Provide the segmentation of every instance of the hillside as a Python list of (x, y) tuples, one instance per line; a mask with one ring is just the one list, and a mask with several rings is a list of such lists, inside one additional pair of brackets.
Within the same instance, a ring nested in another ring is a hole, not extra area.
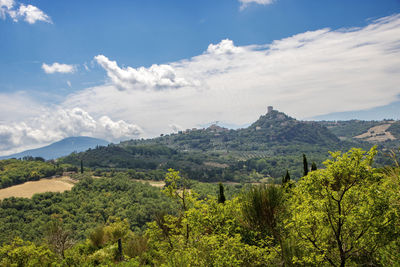
[(271, 151), (271, 148), (275, 146), (305, 145), (330, 146), (337, 146), (341, 141), (331, 132), (326, 127), (315, 122), (309, 122), (299, 121), (290, 117), (283, 113), (275, 110), (270, 110), (267, 114), (263, 115), (255, 122), (247, 128), (235, 130), (224, 128), (217, 125), (212, 125), (205, 129), (196, 129), (188, 130), (174, 134), (159, 137), (154, 139), (140, 140), (133, 140), (121, 143), (120, 146), (125, 147), (130, 145), (145, 144), (160, 144), (181, 150), (198, 150), (202, 151), (217, 150), (236, 150), (243, 151), (266, 150)]
[[(353, 147), (368, 149), (377, 144), (380, 151), (397, 147), (399, 143), (398, 138), (400, 134), (400, 121), (362, 121), (356, 120), (332, 122), (300, 121), (271, 108), (249, 127), (235, 130), (222, 127), (214, 124), (207, 128), (199, 129), (192, 129), (151, 139), (132, 140), (93, 149), (80, 153), (74, 153), (60, 160), (61, 163), (68, 163), (79, 167), (81, 159), (86, 167), (103, 171), (130, 169), (148, 179), (161, 179), (168, 168), (173, 168), (179, 170), (186, 176), (192, 179), (209, 182), (221, 181), (252, 182), (268, 179), (279, 181), (282, 175), (288, 170), (294, 178), (300, 178), (302, 174), (302, 153), (306, 155), (309, 161), (321, 166), (323, 159), (329, 155), (329, 151), (347, 150)], [(377, 165), (389, 164), (389, 159), (381, 152), (376, 158)]]
[(367, 142), (372, 144), (376, 144), (387, 147), (397, 147), (400, 143), (400, 121), (389, 120), (377, 121), (349, 120), (351, 121), (326, 121), (316, 122), (320, 125), (326, 127), (339, 138), (342, 140), (347, 140), (353, 142)]
[(310, 160), (320, 164), (327, 155), (329, 150), (338, 150), (350, 148), (352, 143), (340, 141), (337, 137), (324, 126), (314, 122), (299, 121), (271, 108), (268, 113), (262, 116), (247, 128), (235, 130), (224, 128), (217, 125), (212, 125), (205, 129), (194, 129), (146, 140), (132, 140), (94, 149), (81, 153), (75, 153), (62, 159), (61, 162), (79, 166), (81, 159), (86, 167), (105, 170), (115, 169), (131, 169), (142, 172), (153, 171), (151, 177), (156, 179), (169, 168), (176, 168), (192, 179), (204, 181), (218, 181), (222, 180), (241, 181), (257, 181), (261, 179), (271, 177), (279, 179), (288, 170), (297, 178), (301, 176), (302, 170), (302, 153), (306, 153)]
[(99, 139), (90, 137), (81, 136), (77, 137), (70, 137), (63, 139), (59, 141), (43, 147), (35, 149), (28, 150), (18, 153), (6, 156), (1, 156), (0, 159), (18, 158), (22, 158), (28, 156), (37, 157), (41, 157), (47, 160), (57, 158), (68, 155), (74, 151), (78, 152), (85, 151), (90, 148), (94, 148), (97, 146), (104, 146), (110, 143), (106, 141), (101, 139)]
[(327, 146), (339, 143), (339, 140), (336, 136), (325, 127), (313, 122), (309, 122), (299, 121), (290, 117), (283, 113), (275, 110), (270, 110), (267, 114), (262, 116), (249, 127), (240, 131), (242, 135), (247, 137), (255, 143), (266, 144), (270, 143), (275, 144), (287, 144), (300, 143), (317, 145), (322, 146)]

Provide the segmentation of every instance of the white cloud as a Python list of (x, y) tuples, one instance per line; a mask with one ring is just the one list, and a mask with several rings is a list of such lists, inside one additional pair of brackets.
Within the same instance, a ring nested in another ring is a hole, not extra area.
[(254, 4), (267, 5), (271, 4), (275, 1), (273, 0), (239, 0), (239, 1), (241, 4), (240, 8), (241, 10), (245, 9), (248, 5), (254, 3)]
[(14, 18), (16, 15), (15, 9), (14, 11), (13, 8), (15, 3), (14, 0), (0, 0), (0, 17), (3, 19), (5, 19), (7, 14), (14, 19)]
[(12, 8), (14, 5), (14, 0), (0, 0), (0, 8), (11, 9), (12, 9)]
[(9, 94), (5, 93), (0, 93), (0, 124), (9, 124), (16, 121), (22, 121), (26, 118), (28, 113), (31, 116), (37, 116), (41, 114), (44, 110), (42, 106), (36, 101), (30, 97), (27, 93), (23, 92), (17, 92)]
[(57, 73), (55, 72), (62, 73), (73, 73), (76, 69), (74, 65), (63, 64), (55, 62), (54, 64), (49, 65), (45, 63), (42, 64), (42, 69), (43, 69), (45, 73), (50, 74)]
[(130, 124), (122, 120), (115, 121), (111, 120), (108, 116), (103, 116), (99, 119), (98, 123), (98, 127), (97, 131), (103, 135), (103, 136), (107, 133), (108, 138), (112, 137), (112, 140), (117, 140), (121, 138), (122, 137), (137, 137), (142, 133), (142, 129), (138, 126), (133, 124)]
[(221, 43), (215, 44), (211, 44), (208, 46), (207, 53), (214, 55), (222, 55), (227, 54), (229, 55), (239, 53), (244, 51), (244, 49), (240, 47), (235, 46), (232, 40), (226, 39), (225, 39), (220, 42)]
[(20, 4), (18, 9), (16, 6), (16, 2), (13, 0), (0, 0), (0, 16), (3, 20), (8, 15), (16, 22), (21, 18), (30, 24), (34, 24), (38, 21), (44, 21), (42, 22), (52, 23), (51, 18), (41, 10), (35, 6), (28, 4), (29, 5)]
[(112, 141), (120, 140), (122, 138), (137, 138), (142, 132), (141, 128), (136, 125), (128, 123), (122, 120), (114, 121), (107, 116), (103, 116), (97, 120), (81, 108), (64, 109), (59, 107), (54, 109), (48, 109), (40, 115), (18, 123), (12, 123), (5, 125), (0, 125), (0, 152), (4, 155), (14, 153), (22, 150), (44, 145), (70, 136), (91, 136)]
[(24, 18), (24, 20), (30, 24), (34, 24), (38, 21), (44, 21), (42, 22), (52, 23), (52, 22), (49, 16), (44, 13), (43, 11), (36, 7), (32, 5), (27, 5), (21, 4), (18, 11), (18, 16), (20, 16)]
[(72, 86), (70, 81), (68, 79), (67, 83), (68, 87), (71, 87)]
[(189, 83), (184, 79), (177, 76), (174, 69), (169, 65), (153, 65), (149, 68), (141, 67), (136, 69), (131, 67), (121, 68), (117, 65), (116, 61), (112, 61), (103, 55), (99, 55), (94, 58), (107, 72), (108, 76), (114, 84), (122, 89), (144, 89), (151, 88), (156, 89), (177, 88), (189, 85)]

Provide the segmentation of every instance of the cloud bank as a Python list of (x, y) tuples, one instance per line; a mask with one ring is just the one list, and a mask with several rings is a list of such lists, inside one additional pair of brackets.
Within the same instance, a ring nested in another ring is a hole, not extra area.
[(18, 3), (13, 0), (0, 0), (0, 17), (4, 20), (8, 14), (12, 18), (14, 22), (18, 22), (20, 18), (30, 24), (34, 24), (38, 21), (44, 21), (42, 22), (52, 23), (51, 18), (41, 10), (35, 6), (28, 4), (29, 5), (19, 4), (18, 8), (16, 7)]
[(0, 125), (0, 151), (5, 155), (57, 141), (70, 136), (91, 136), (105, 139), (111, 141), (119, 140), (122, 138), (137, 138), (143, 130), (136, 125), (127, 123), (123, 120), (115, 121), (111, 120), (108, 116), (103, 116), (98, 119), (93, 118), (90, 114), (80, 108), (67, 109), (57, 108), (45, 111), (30, 120), (16, 123), (12, 123), (5, 125)]

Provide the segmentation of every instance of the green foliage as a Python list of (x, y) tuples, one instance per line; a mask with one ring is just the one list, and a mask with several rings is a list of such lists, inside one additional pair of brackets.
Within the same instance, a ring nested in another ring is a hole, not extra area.
[(54, 216), (54, 217), (47, 225), (45, 230), (46, 232), (45, 237), (47, 240), (47, 242), (53, 250), (56, 253), (63, 258), (64, 258), (64, 252), (73, 245), (74, 242), (71, 238), (71, 232), (64, 229), (63, 223), (61, 218)]
[(188, 183), (187, 179), (181, 177), (178, 171), (172, 170), (174, 169), (169, 169), (168, 172), (165, 177), (165, 182), (166, 184), (163, 190), (164, 193), (168, 196), (174, 199), (178, 199), (181, 204), (182, 211), (186, 211), (188, 207), (189, 202), (190, 202), (194, 201), (192, 196), (188, 190)]
[(146, 223), (152, 220), (157, 211), (164, 210), (172, 213), (176, 204), (160, 192), (158, 188), (151, 187), (150, 185), (132, 181), (127, 175), (119, 174), (112, 178), (87, 178), (82, 180), (73, 187), (71, 191), (66, 191), (62, 193), (46, 193), (33, 195), (32, 199), (16, 198), (3, 199), (0, 203), (0, 243), (6, 242), (11, 239), (18, 236), (25, 240), (34, 241), (41, 240), (45, 231), (45, 225), (52, 220), (55, 214), (62, 220), (63, 228), (72, 230), (71, 236), (72, 240), (82, 240), (87, 237), (88, 233), (98, 225), (107, 223), (110, 218), (115, 217), (129, 220), (131, 230), (139, 230), (144, 228)]
[(268, 186), (262, 184), (257, 186), (252, 187), (248, 193), (244, 195), (243, 206), (242, 211), (246, 222), (249, 228), (254, 229), (265, 235), (273, 236), (279, 234), (276, 233), (278, 224), (280, 221), (284, 211), (284, 194), (282, 188), (277, 186), (272, 185)]
[(128, 256), (130, 258), (137, 258), (135, 257), (141, 258), (139, 262), (143, 265), (148, 261), (143, 255), (147, 250), (148, 252), (148, 239), (145, 235), (137, 234), (131, 233), (126, 240), (124, 248), (124, 254)]
[(317, 170), (317, 166), (315, 162), (312, 162), (311, 169), (311, 171), (313, 171)]
[(292, 259), (299, 264), (322, 263), (343, 266), (347, 263), (358, 263), (367, 265), (372, 264), (370, 256), (375, 254), (378, 248), (383, 246), (382, 236), (375, 233), (386, 230), (387, 224), (385, 218), (389, 210), (389, 200), (387, 195), (383, 194), (382, 181), (382, 175), (377, 173), (371, 166), (373, 157), (376, 153), (376, 149), (372, 149), (367, 153), (358, 149), (354, 149), (345, 154), (332, 153), (332, 158), (324, 163), (326, 169), (314, 171), (299, 181), (292, 192), (290, 208), (292, 216), (287, 225), (296, 241), (305, 253), (300, 257)]
[(285, 234), (283, 228), (283, 221), (286, 215), (285, 192), (286, 194), (285, 188), (283, 187), (272, 185), (267, 186), (264, 184), (252, 187), (243, 197), (242, 212), (244, 219), (244, 223), (248, 229), (255, 231), (254, 241), (260, 242), (266, 240), (270, 240), (270, 246), (275, 246), (281, 259), (281, 263), (284, 265), (290, 263), (290, 260), (286, 254)]
[[(189, 180), (171, 168), (165, 176), (166, 187), (162, 190), (132, 181), (130, 173), (114, 172), (108, 178), (83, 178), (70, 192), (37, 194), (31, 199), (8, 198), (0, 202), (0, 266), (7, 266), (400, 266), (400, 232), (400, 167), (396, 160), (393, 167), (378, 169), (372, 167), (372, 161), (377, 152), (375, 148), (367, 152), (355, 148), (346, 153), (335, 152), (324, 164), (326, 168), (311, 171), (297, 182), (287, 181), (290, 186), (269, 185), (209, 184)], [(58, 240), (74, 240), (61, 251)], [(217, 197), (222, 187), (227, 197), (223, 204)], [(24, 241), (18, 237), (8, 244), (16, 235), (32, 241)], [(393, 159), (397, 158), (393, 152)]]
[(101, 226), (97, 226), (94, 230), (91, 231), (89, 235), (89, 239), (92, 244), (95, 248), (100, 248), (104, 245), (105, 241), (105, 237), (104, 226), (100, 225)]
[(334, 133), (337, 136), (343, 139), (346, 139), (355, 141), (357, 140), (351, 139), (355, 136), (360, 135), (364, 133), (369, 129), (375, 126), (377, 126), (384, 123), (385, 122), (379, 121), (374, 121), (354, 120), (351, 120), (347, 121), (325, 121), (317, 122), (321, 125), (328, 127), (330, 131)]
[[(198, 195), (198, 199), (205, 199), (211, 197), (209, 196), (214, 196), (219, 195), (219, 183), (207, 183), (190, 180), (190, 189), (194, 191)], [(227, 182), (229, 183), (223, 183), (224, 189), (224, 194), (226, 198), (227, 199), (231, 199), (235, 197), (241, 193), (241, 192), (246, 186), (245, 184), (235, 183), (231, 183)]]
[(400, 122), (398, 121), (394, 122), (396, 123), (391, 124), (391, 126), (387, 129), (395, 138), (400, 139)]
[(287, 170), (285, 175), (282, 180), (282, 185), (284, 185), (288, 183), (289, 181), (290, 183), (290, 178), (291, 180), (290, 175), (288, 170)]
[(20, 238), (16, 238), (9, 244), (5, 244), (0, 247), (0, 265), (5, 267), (18, 266), (36, 267), (37, 266), (53, 266), (52, 263), (55, 263), (57, 260), (55, 255), (48, 247), (35, 245), (34, 243), (28, 241), (24, 241)]
[[(240, 223), (240, 209), (241, 205), (238, 198), (231, 200), (227, 200), (224, 205), (218, 203), (215, 198), (204, 201), (196, 201), (193, 207), (186, 211), (186, 215), (184, 221), (172, 216), (165, 216), (163, 226), (168, 228), (167, 234), (161, 229), (160, 224), (154, 223), (149, 224), (149, 229), (145, 232), (149, 239), (148, 243), (152, 262), (156, 266), (164, 264), (169, 265), (192, 266), (190, 265), (203, 266), (253, 266), (271, 264), (276, 262), (276, 250), (266, 245), (262, 246), (251, 245), (244, 243), (240, 233), (246, 231)], [(186, 238), (186, 229), (185, 224), (188, 224), (191, 232), (189, 239)]]
[(0, 160), (0, 188), (8, 187), (14, 185), (23, 183), (27, 181), (38, 180), (42, 178), (49, 177), (56, 175), (62, 175), (63, 169), (55, 164), (50, 162), (44, 162), (42, 158), (35, 158), (29, 157), (24, 160), (11, 159), (5, 160)]

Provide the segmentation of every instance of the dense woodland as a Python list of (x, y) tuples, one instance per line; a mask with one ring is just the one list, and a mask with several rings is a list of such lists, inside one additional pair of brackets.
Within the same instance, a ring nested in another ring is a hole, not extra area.
[(27, 181), (33, 181), (41, 179), (39, 178), (49, 177), (55, 175), (59, 175), (63, 173), (63, 168), (53, 162), (45, 162), (43, 158), (37, 157), (25, 157), (19, 160), (15, 159), (4, 160), (0, 160), (0, 188), (8, 187), (14, 185), (23, 183)]
[(281, 184), (235, 185), (207, 184), (189, 180), (171, 168), (165, 175), (166, 186), (161, 190), (132, 180), (131, 175), (125, 172), (115, 172), (109, 177), (92, 178), (89, 171), (76, 176), (81, 180), (72, 190), (62, 193), (37, 194), (32, 199), (10, 198), (0, 201), (0, 244), (0, 262), (2, 266), (107, 266), (111, 265), (126, 266), (348, 266), (395, 266), (400, 264), (399, 250), (400, 246), (400, 168), (393, 154), (393, 165), (378, 169), (371, 166), (377, 152), (375, 147), (368, 152), (353, 149), (346, 153), (332, 153), (321, 169), (311, 168), (304, 157), (303, 166), (304, 176), (297, 181), (290, 180), (290, 175), (283, 177)]

